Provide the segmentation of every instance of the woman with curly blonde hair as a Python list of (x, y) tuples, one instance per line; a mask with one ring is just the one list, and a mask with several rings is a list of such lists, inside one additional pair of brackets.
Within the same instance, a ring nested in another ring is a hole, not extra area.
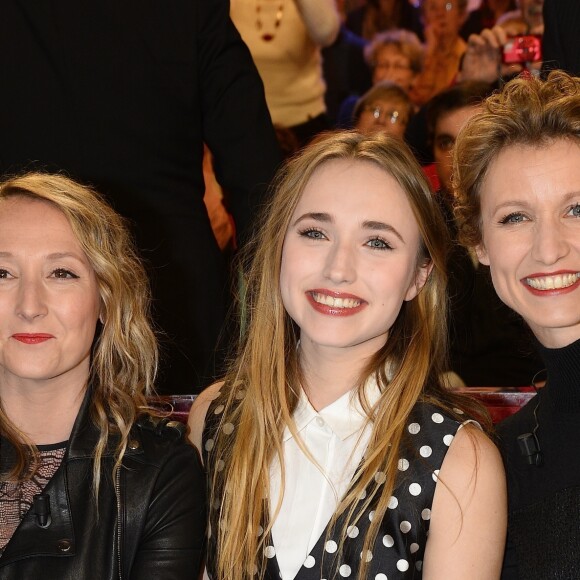
[(533, 332), (547, 373), (537, 377), (546, 383), (526, 406), (497, 426), (503, 449), (508, 483), (509, 519), (508, 539), (502, 579), (543, 580), (547, 578), (577, 578), (580, 565), (580, 553), (574, 548), (580, 541), (578, 510), (580, 503), (580, 228), (580, 79), (555, 70), (545, 81), (533, 78), (518, 78), (505, 85), (504, 89), (486, 100), (483, 110), (469, 121), (460, 133), (455, 146), (454, 174), (460, 235), (463, 242), (476, 250), (480, 262), (490, 267), (494, 287), (501, 300), (521, 316)]
[(207, 573), (213, 580), (359, 578), (497, 579), (505, 531), (505, 490), (499, 453), (482, 432), (465, 419), (477, 410), (469, 401), (447, 390), (440, 379), (445, 352), (445, 273), (446, 227), (420, 167), (401, 140), (382, 135), (366, 137), (352, 131), (327, 135), (309, 146), (283, 169), (254, 246), (241, 307), (246, 326), (238, 355), (223, 383), (212, 386), (198, 398), (190, 416), (193, 440), (203, 451), (208, 473), (210, 510)]
[(205, 526), (203, 480), (195, 451), (182, 441), (183, 429), (148, 414), (146, 396), (152, 393), (157, 363), (157, 343), (149, 321), (149, 289), (147, 279), (122, 219), (93, 191), (62, 176), (33, 173), (0, 182), (0, 574), (3, 579), (34, 578), (52, 579), (192, 578), (200, 563), (202, 538)]

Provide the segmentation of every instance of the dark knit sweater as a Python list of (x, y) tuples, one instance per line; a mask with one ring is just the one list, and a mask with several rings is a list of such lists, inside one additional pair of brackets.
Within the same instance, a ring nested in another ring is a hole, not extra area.
[(576, 0), (545, 0), (543, 12), (545, 28), (543, 40), (543, 72), (560, 68), (576, 76), (580, 75), (580, 36), (577, 31), (580, 24), (580, 2)]
[[(580, 340), (560, 349), (538, 348), (546, 365), (548, 380), (546, 386), (518, 413), (502, 422), (497, 428), (501, 439), (508, 480), (509, 514), (509, 531), (502, 580), (568, 580), (580, 578)], [(529, 465), (518, 446), (517, 436), (532, 431), (536, 423), (534, 411), (537, 417), (538, 428), (536, 432), (542, 456), (542, 466)]]

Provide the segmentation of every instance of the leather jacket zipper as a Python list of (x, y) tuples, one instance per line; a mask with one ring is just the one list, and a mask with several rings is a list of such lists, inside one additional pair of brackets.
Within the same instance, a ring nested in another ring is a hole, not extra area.
[(121, 521), (121, 512), (120, 485), (120, 469), (118, 469), (115, 476), (115, 491), (117, 507), (117, 549), (118, 571), (118, 576), (119, 580), (122, 580), (121, 548), (121, 528), (122, 530)]

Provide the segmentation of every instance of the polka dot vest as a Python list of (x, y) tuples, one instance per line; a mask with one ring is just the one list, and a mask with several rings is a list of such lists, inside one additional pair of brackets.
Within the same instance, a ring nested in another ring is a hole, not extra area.
[[(350, 525), (345, 520), (346, 514), (340, 516), (332, 530), (325, 530), (299, 570), (295, 580), (324, 580), (350, 578), (357, 579), (359, 566), (362, 558), (368, 562), (366, 578), (377, 580), (421, 579), (422, 575), (422, 564), (429, 528), (432, 504), (438, 473), (446, 453), (461, 424), (431, 404), (417, 403), (408, 420), (398, 462), (397, 481), (386, 513), (381, 522), (378, 535), (372, 550), (363, 551), (364, 537), (375, 514), (372, 502), (355, 524)], [(236, 428), (223, 414), (224, 406), (217, 399), (208, 411), (204, 435), (204, 453), (210, 481), (212, 472), (224, 468), (223, 462), (212, 455), (216, 437), (232, 434)], [(269, 580), (280, 580), (280, 573), (276, 559), (276, 549), (270, 540), (264, 548), (265, 578)], [(207, 567), (210, 578), (217, 580), (213, 572), (215, 545), (209, 534)], [(210, 507), (210, 529), (217, 527), (218, 506)], [(387, 478), (383, 472), (376, 472), (373, 485), (382, 485)], [(366, 491), (361, 494), (361, 502), (367, 496)], [(340, 534), (346, 529), (346, 536), (341, 539)], [(344, 549), (338, 551), (342, 540)]]

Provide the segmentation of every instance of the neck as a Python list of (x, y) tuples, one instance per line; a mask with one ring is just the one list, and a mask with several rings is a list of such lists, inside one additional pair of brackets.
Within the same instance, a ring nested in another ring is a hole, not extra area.
[(0, 397), (3, 409), (9, 419), (16, 427), (20, 431), (36, 445), (47, 445), (68, 440), (81, 405), (85, 391), (85, 383), (75, 387), (65, 387), (58, 380), (49, 385), (30, 387), (26, 388), (21, 385), (17, 388), (4, 384), (0, 388)]
[(549, 389), (550, 398), (555, 408), (561, 411), (576, 413), (580, 412), (580, 339), (564, 347), (553, 349), (540, 345), (540, 353), (546, 365), (548, 376), (547, 385)]
[(356, 386), (365, 365), (373, 353), (369, 354), (363, 346), (356, 348), (327, 348), (301, 343), (300, 350), (300, 364), (303, 376), (303, 389), (313, 407), (318, 411), (329, 405)]

